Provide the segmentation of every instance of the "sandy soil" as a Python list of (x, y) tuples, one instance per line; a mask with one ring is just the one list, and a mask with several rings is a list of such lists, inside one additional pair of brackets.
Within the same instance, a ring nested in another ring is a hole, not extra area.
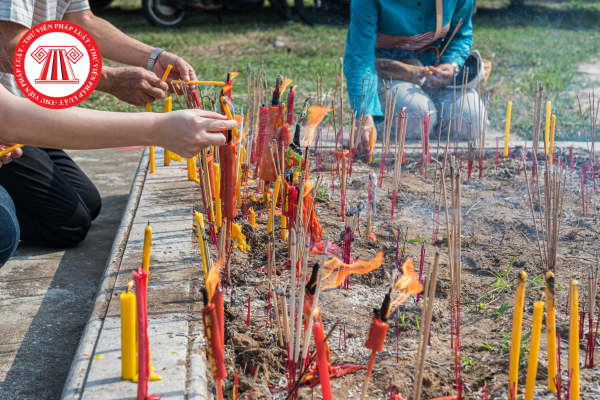
[[(490, 399), (507, 398), (509, 353), (505, 336), (511, 332), (516, 280), (519, 270), (527, 271), (529, 278), (526, 294), (523, 335), (531, 330), (533, 303), (540, 299), (544, 284), (536, 238), (522, 169), (518, 176), (516, 162), (501, 159), (496, 169), (495, 154), (488, 154), (484, 167), (484, 178), (479, 181), (477, 166), (469, 183), (465, 170), (462, 175), (462, 303), (461, 308), (462, 372), (465, 398), (481, 399), (481, 380), (489, 380)], [(442, 202), (438, 240), (434, 241), (432, 233), (433, 193), (439, 200), (440, 186), (431, 172), (428, 180), (421, 177), (420, 154), (415, 153), (403, 166), (393, 225), (390, 225), (393, 167), (385, 172), (382, 187), (376, 189), (377, 209), (373, 230), (378, 242), (367, 239), (364, 217), (352, 246), (353, 258), (370, 261), (379, 249), (386, 251), (382, 267), (366, 275), (351, 275), (348, 290), (332, 289), (321, 293), (320, 304), (326, 333), (339, 319), (340, 323), (329, 339), (332, 363), (345, 362), (367, 365), (370, 352), (364, 348), (373, 308), (381, 305), (395, 261), (398, 229), (408, 230), (408, 239), (423, 238), (425, 249), (425, 269), (437, 250), (442, 255), (434, 307), (431, 343), (428, 353), (422, 400), (455, 394), (454, 354), (450, 347), (450, 320), (448, 254), (445, 214)], [(238, 371), (240, 399), (247, 399), (251, 383), (250, 368), (261, 364), (261, 369), (252, 398), (286, 399), (287, 380), (274, 322), (266, 325), (267, 295), (265, 238), (267, 219), (256, 218), (264, 226), (257, 228), (243, 225), (251, 250), (245, 253), (233, 249), (231, 260), (231, 275), (225, 299), (226, 317), (226, 352), (229, 375), (224, 384), (225, 398), (232, 398), (234, 371)], [(568, 323), (565, 313), (568, 284), (572, 278), (579, 281), (580, 305), (587, 303), (587, 274), (598, 253), (600, 198), (594, 193), (589, 206), (588, 221), (583, 220), (581, 194), (575, 173), (571, 184), (569, 176), (564, 203), (557, 272), (557, 330), (561, 333), (563, 377), (566, 383)], [(391, 317), (384, 349), (377, 356), (367, 398), (389, 398), (390, 379), (402, 397), (412, 397), (417, 345), (417, 318), (421, 319), (421, 304), (412, 296)], [(333, 157), (326, 153), (323, 182), (327, 188), (321, 201), (315, 202), (324, 237), (328, 236), (339, 245), (343, 225), (340, 214), (339, 179), (331, 189), (330, 167)], [(379, 173), (379, 163), (355, 162), (352, 176), (348, 181), (348, 199), (367, 201), (368, 172)], [(331, 381), (335, 399), (360, 398), (364, 370)], [(539, 398), (556, 398), (547, 391), (546, 336), (542, 334), (536, 392)], [(289, 283), (287, 244), (277, 236), (276, 251), (277, 282), (282, 287)], [(581, 399), (600, 398), (600, 388), (597, 370), (582, 369)], [(406, 255), (413, 258), (418, 269), (422, 243), (406, 243)], [(519, 394), (525, 391), (527, 350), (519, 374)], [(499, 288), (494, 274), (505, 275), (514, 254), (514, 263), (506, 278), (508, 285)], [(575, 149), (575, 171), (579, 170), (589, 155)], [(300, 390), (300, 399), (311, 399), (312, 388), (308, 386)], [(587, 326), (580, 347), (582, 366), (587, 342)], [(251, 300), (250, 328), (246, 326), (249, 296)], [(320, 384), (314, 387), (314, 398), (320, 398)], [(202, 307), (198, 297), (194, 308), (199, 311)], [(196, 286), (201, 287), (204, 278), (199, 277)], [(256, 211), (265, 207), (251, 203)], [(316, 176), (314, 162), (310, 176)], [(311, 261), (321, 256), (311, 255)]]

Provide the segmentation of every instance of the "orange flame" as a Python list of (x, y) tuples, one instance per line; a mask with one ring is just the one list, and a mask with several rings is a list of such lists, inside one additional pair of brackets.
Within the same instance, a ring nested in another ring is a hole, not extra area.
[[(340, 286), (349, 275), (354, 274), (366, 274), (378, 268), (382, 265), (384, 254), (383, 249), (377, 253), (377, 255), (370, 261), (365, 261), (359, 260), (352, 264), (347, 264), (336, 258), (332, 259), (324, 263), (325, 269), (323, 273), (322, 284), (322, 290)], [(337, 274), (332, 274), (337, 268), (338, 270)]]
[(131, 291), (134, 285), (134, 281), (132, 280), (128, 282), (127, 289), (128, 292)]
[(314, 132), (326, 115), (331, 109), (324, 106), (318, 105), (314, 105), (309, 108), (305, 134), (303, 138), (303, 141), (307, 140), (307, 147), (312, 141), (314, 136)]
[(299, 85), (294, 85), (292, 88), (292, 92), (296, 92), (295, 91), (298, 86)]
[(394, 310), (411, 296), (419, 293), (423, 291), (424, 287), (419, 281), (419, 277), (414, 268), (414, 264), (412, 258), (408, 258), (402, 266), (403, 274), (402, 276), (394, 286), (394, 288), (400, 292), (396, 298), (392, 302), (390, 310), (392, 314)]
[(241, 74), (239, 73), (241, 72), (232, 72), (228, 73), (230, 74), (230, 81), (231, 81), (236, 77)]
[(427, 111), (429, 112), (425, 115), (428, 116), (436, 112), (437, 112), (437, 110), (433, 110), (431, 111)]
[(280, 96), (284, 94), (285, 93), (285, 89), (294, 81), (291, 79), (287, 79), (289, 78), (285, 77), (284, 81), (280, 89)]

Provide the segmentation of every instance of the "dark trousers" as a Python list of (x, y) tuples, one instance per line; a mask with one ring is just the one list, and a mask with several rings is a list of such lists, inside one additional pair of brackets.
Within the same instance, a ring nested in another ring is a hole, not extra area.
[(92, 182), (70, 157), (62, 150), (24, 146), (22, 157), (15, 159), (10, 163), (2, 166), (0, 170), (0, 183), (11, 196), (16, 208), (16, 213), (21, 232), (20, 239), (33, 244), (50, 247), (63, 247), (74, 246), (84, 240), (93, 220), (99, 215), (101, 208), (101, 196)]
[(7, 192), (0, 185), (0, 267), (5, 264), (14, 252), (19, 242), (19, 227), (15, 213), (15, 206)]

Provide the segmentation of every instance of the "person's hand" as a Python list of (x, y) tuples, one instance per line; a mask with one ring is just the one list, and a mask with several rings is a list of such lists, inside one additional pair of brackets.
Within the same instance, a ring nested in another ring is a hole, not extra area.
[[(172, 53), (164, 51), (158, 57), (154, 66), (154, 72), (161, 80), (169, 64), (173, 65), (166, 82), (170, 82), (173, 80), (182, 80), (186, 81), (190, 80), (195, 81), (197, 78), (194, 69), (182, 58)], [(168, 87), (169, 93), (173, 93), (173, 86), (179, 96), (182, 94), (180, 85), (173, 85), (169, 84)], [(195, 85), (188, 85), (191, 90), (195, 90)]]
[[(370, 139), (371, 131), (374, 126), (373, 116), (366, 114), (368, 115), (364, 115), (362, 123), (362, 128), (358, 134), (357, 138), (358, 142), (357, 151), (357, 156), (363, 155), (367, 158), (371, 156), (370, 151)], [(377, 139), (377, 132), (375, 128), (373, 142), (375, 143)], [(356, 130), (361, 126), (360, 121), (357, 121)], [(364, 161), (368, 163), (368, 159)]]
[(437, 67), (430, 66), (429, 69), (434, 73), (431, 74), (425, 69), (423, 73), (427, 80), (427, 88), (434, 90), (440, 89), (445, 87), (451, 83), (454, 76), (454, 67), (450, 64), (442, 64)]
[(236, 120), (227, 120), (225, 116), (209, 111), (194, 109), (182, 110), (157, 115), (162, 119), (158, 125), (157, 136), (157, 142), (159, 146), (166, 148), (185, 158), (190, 158), (196, 155), (201, 151), (210, 146), (222, 146), (226, 140), (222, 131), (232, 130), (236, 124)]
[(104, 67), (97, 89), (111, 94), (119, 99), (135, 106), (144, 106), (148, 103), (152, 103), (157, 99), (163, 98), (168, 88), (167, 84), (160, 79), (152, 72), (140, 67), (128, 67), (108, 68)]
[[(7, 164), (11, 162), (13, 158), (17, 158), (21, 156), (23, 152), (22, 148), (17, 148), (12, 151), (1, 157), (0, 158), (0, 168), (1, 168), (3, 164)], [(0, 151), (4, 150), (9, 147), (13, 145), (12, 143), (8, 143), (3, 141), (0, 139)]]

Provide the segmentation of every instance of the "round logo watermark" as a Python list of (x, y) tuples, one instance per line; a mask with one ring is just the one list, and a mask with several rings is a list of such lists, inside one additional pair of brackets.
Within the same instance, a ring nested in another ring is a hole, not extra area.
[(13, 56), (13, 72), (18, 86), (25, 96), (35, 103), (46, 108), (59, 109), (67, 108), (77, 105), (88, 97), (98, 84), (102, 67), (102, 62), (99, 48), (91, 35), (78, 25), (65, 21), (54, 20), (42, 23), (31, 28), (20, 40)]

